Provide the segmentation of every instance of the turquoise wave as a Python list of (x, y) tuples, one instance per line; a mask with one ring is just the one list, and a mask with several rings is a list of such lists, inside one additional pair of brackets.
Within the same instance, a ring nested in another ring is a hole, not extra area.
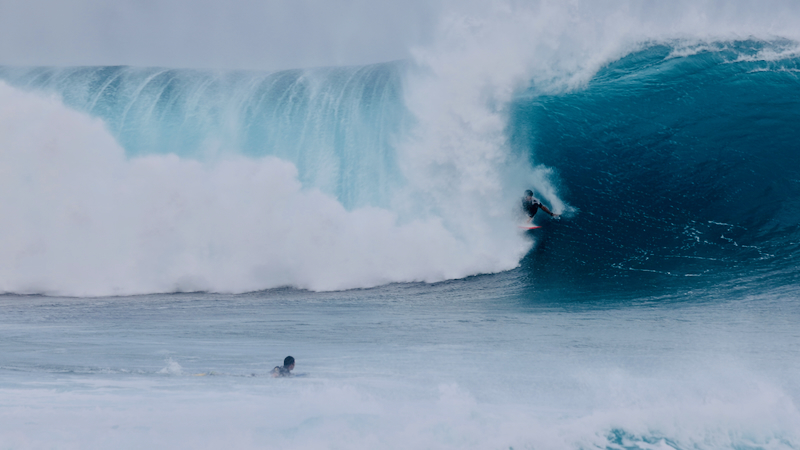
[(68, 106), (104, 120), (108, 128), (130, 156), (167, 153), (204, 160), (238, 154), (253, 157), (272, 155), (295, 163), (303, 186), (319, 188), (335, 196), (347, 207), (386, 205), (393, 186), (401, 182), (394, 147), (407, 133), (411, 118), (403, 104), (402, 62), (364, 66), (283, 71), (272, 73), (123, 67), (25, 68), (0, 68), (0, 77), (16, 87), (59, 94)]

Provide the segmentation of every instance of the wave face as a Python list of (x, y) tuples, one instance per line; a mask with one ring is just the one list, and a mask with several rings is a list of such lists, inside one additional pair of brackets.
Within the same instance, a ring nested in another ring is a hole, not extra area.
[(800, 243), (800, 146), (800, 60), (795, 42), (749, 40), (687, 45), (676, 43), (651, 45), (615, 61), (600, 70), (585, 88), (557, 95), (539, 95), (533, 88), (514, 102), (509, 128), (517, 150), (528, 153), (534, 161), (556, 168), (571, 204), (582, 213), (552, 229), (547, 239), (532, 255), (538, 279), (621, 279), (642, 276), (650, 282), (687, 284), (685, 276), (717, 281), (725, 277), (746, 285), (742, 278), (770, 278), (769, 285), (796, 284)]
[(257, 157), (270, 155), (294, 162), (303, 185), (319, 188), (334, 195), (347, 207), (387, 205), (392, 185), (397, 184), (399, 175), (394, 149), (399, 139), (406, 135), (410, 116), (404, 107), (401, 79), (402, 63), (390, 63), (359, 67), (285, 71), (274, 73), (225, 72), (127, 67), (103, 67), (4, 69), (0, 75), (11, 84), (33, 90), (55, 93), (71, 108), (102, 119), (111, 133), (131, 157), (153, 154), (174, 154), (185, 158), (206, 159), (228, 153)]

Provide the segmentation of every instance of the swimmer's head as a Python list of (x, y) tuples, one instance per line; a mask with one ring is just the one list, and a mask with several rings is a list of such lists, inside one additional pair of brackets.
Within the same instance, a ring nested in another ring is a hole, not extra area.
[(533, 196), (533, 192), (530, 190), (526, 190), (525, 192), (525, 196), (527, 197), (531, 197)]
[(295, 359), (291, 356), (287, 356), (284, 360), (284, 367), (289, 367), (289, 366), (294, 364), (295, 363)]

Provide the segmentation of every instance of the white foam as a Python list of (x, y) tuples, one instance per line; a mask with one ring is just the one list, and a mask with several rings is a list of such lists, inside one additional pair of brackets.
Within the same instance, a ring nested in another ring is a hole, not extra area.
[(171, 358), (166, 359), (166, 366), (157, 372), (160, 374), (177, 375), (183, 375), (183, 370), (182, 366)]
[(776, 386), (743, 382), (715, 390), (708, 378), (681, 385), (619, 373), (591, 374), (582, 390), (566, 394), (581, 395), (588, 407), (575, 408), (510, 401), (482, 401), (458, 383), (441, 383), (415, 391), (398, 381), (378, 389), (365, 380), (349, 382), (256, 379), (235, 386), (228, 380), (205, 377), (111, 380), (103, 384), (78, 382), (79, 389), (38, 387), (0, 390), (5, 401), (0, 406), (0, 431), (6, 446), (47, 449), (57, 443), (60, 448), (288, 448), (417, 449), (556, 448), (560, 449), (611, 448), (669, 449), (674, 448), (718, 449), (739, 447), (781, 449), (797, 449), (800, 414), (790, 398)]
[[(529, 244), (510, 226), (496, 235), (487, 226), (474, 235), (455, 235), (447, 226), (455, 221), (435, 216), (399, 223), (396, 212), (373, 207), (348, 211), (333, 198), (317, 190), (305, 190), (298, 181), (296, 169), (291, 163), (272, 157), (253, 160), (240, 157), (201, 162), (166, 155), (129, 159), (99, 121), (65, 108), (58, 99), (38, 97), (0, 84), (0, 223), (0, 291), (84, 296), (183, 291), (243, 292), (288, 285), (317, 291), (371, 286), (398, 281), (434, 281), (514, 268)], [(470, 221), (480, 225), (482, 216), (473, 214)]]

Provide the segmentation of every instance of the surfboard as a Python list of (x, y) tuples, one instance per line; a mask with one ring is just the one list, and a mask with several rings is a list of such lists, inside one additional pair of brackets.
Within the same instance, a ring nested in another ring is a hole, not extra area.
[(541, 228), (543, 227), (539, 226), (536, 226), (522, 225), (517, 226), (521, 229), (530, 230)]

